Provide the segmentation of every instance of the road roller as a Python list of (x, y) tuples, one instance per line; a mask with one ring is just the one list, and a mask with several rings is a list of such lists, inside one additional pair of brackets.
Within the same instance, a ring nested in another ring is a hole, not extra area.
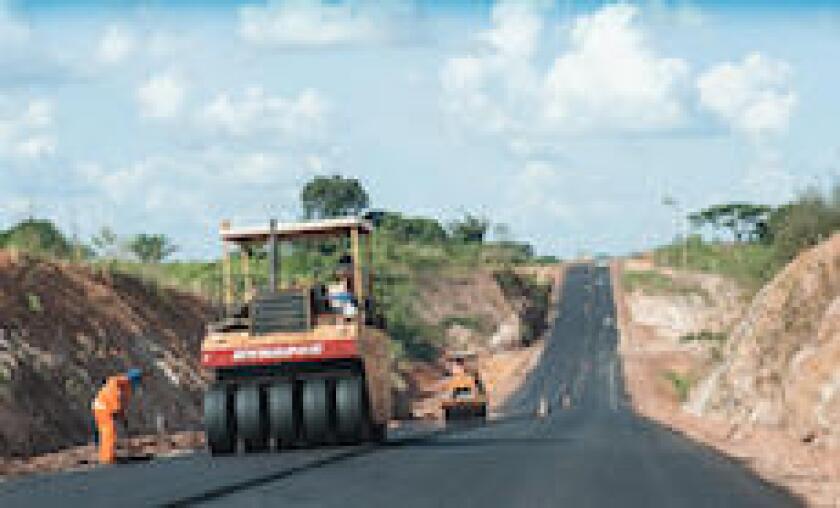
[(441, 410), (445, 422), (461, 420), (485, 420), (487, 416), (487, 399), (486, 390), (482, 381), (478, 367), (477, 354), (470, 352), (456, 352), (447, 354), (446, 359), (448, 370), (448, 379), (445, 384), (444, 395), (441, 401)]
[[(267, 225), (255, 227), (233, 227), (228, 220), (221, 223), (220, 234), (223, 248), (221, 281), (222, 301), (219, 319), (209, 324), (201, 348), (200, 359), (211, 380), (204, 397), (204, 424), (208, 448), (213, 455), (331, 444), (345, 444), (384, 440), (391, 409), (389, 340), (374, 299), (372, 265), (373, 225), (363, 218), (350, 217), (283, 224), (271, 219)], [(318, 267), (317, 273), (306, 274), (301, 265)]]

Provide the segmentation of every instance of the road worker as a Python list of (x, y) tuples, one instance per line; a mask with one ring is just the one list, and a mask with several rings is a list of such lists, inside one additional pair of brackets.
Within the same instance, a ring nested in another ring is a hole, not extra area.
[(96, 441), (98, 445), (98, 455), (100, 464), (111, 464), (115, 462), (116, 436), (115, 420), (120, 420), (125, 428), (126, 422), (126, 409), (131, 396), (139, 387), (142, 377), (142, 372), (138, 369), (130, 369), (124, 374), (112, 376), (106, 380), (91, 404), (96, 425)]

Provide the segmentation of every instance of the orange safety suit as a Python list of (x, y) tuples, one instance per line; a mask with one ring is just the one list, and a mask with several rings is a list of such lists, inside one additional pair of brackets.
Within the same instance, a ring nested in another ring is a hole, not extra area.
[(116, 440), (115, 418), (125, 419), (125, 409), (131, 396), (131, 383), (125, 375), (117, 375), (109, 377), (92, 402), (92, 408), (99, 436), (99, 447), (98, 452), (99, 462), (103, 464), (111, 464), (115, 462)]

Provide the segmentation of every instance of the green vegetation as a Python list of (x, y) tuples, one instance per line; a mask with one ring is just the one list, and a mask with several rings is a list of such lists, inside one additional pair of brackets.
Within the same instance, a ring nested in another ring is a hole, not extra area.
[(836, 185), (829, 195), (824, 195), (814, 190), (807, 191), (792, 203), (778, 208), (771, 217), (769, 221), (772, 241), (778, 258), (784, 261), (790, 260), (803, 250), (815, 245), (824, 240), (840, 229), (840, 185)]
[(663, 374), (666, 380), (670, 381), (675, 391), (680, 402), (686, 402), (688, 399), (692, 385), (692, 382), (689, 376), (678, 373), (674, 371), (668, 371)]
[(687, 250), (686, 258), (688, 269), (697, 271), (721, 274), (736, 281), (746, 290), (754, 292), (761, 288), (778, 270), (782, 265), (773, 247), (762, 243), (747, 243), (729, 244), (705, 242), (696, 236), (689, 239), (686, 245), (671, 245), (657, 249), (654, 253), (655, 262), (660, 265), (683, 268), (683, 248)]
[(551, 292), (551, 285), (540, 283), (535, 277), (519, 275), (509, 268), (509, 266), (495, 272), (495, 278), (497, 283), (508, 301), (519, 301), (523, 307), (520, 312), (525, 326), (523, 341), (527, 344), (540, 337), (547, 327), (547, 316), (550, 304)]
[(318, 176), (314, 178), (304, 186), (301, 192), (301, 201), (304, 217), (308, 219), (327, 218), (360, 214), (369, 204), (369, 196), (357, 179), (345, 178), (338, 175), (331, 176)]
[[(486, 218), (469, 213), (445, 226), (435, 218), (407, 216), (395, 211), (380, 210), (366, 213), (377, 228), (373, 240), (373, 259), (375, 278), (375, 296), (397, 358), (434, 359), (444, 345), (447, 328), (455, 324), (487, 334), (493, 332), (477, 318), (466, 314), (449, 316), (440, 323), (428, 324), (421, 319), (420, 290), (423, 280), (440, 277), (457, 277), (481, 267), (500, 272), (498, 279), (505, 294), (527, 301), (526, 322), (545, 322), (532, 316), (544, 316), (548, 306), (549, 288), (529, 279), (516, 276), (509, 269), (512, 265), (556, 262), (555, 258), (535, 258), (531, 245), (510, 240), (507, 225), (494, 225)], [(50, 221), (29, 219), (0, 234), (0, 247), (14, 246), (34, 255), (80, 262), (106, 277), (129, 276), (142, 280), (149, 291), (164, 297), (161, 287), (171, 287), (203, 295), (213, 302), (221, 302), (221, 264), (218, 260), (198, 261), (166, 261), (177, 249), (166, 235), (146, 233), (124, 238), (106, 226), (90, 239), (90, 247), (71, 244)], [(301, 189), (300, 198), (304, 219), (357, 215), (370, 206), (368, 194), (358, 180), (336, 176), (314, 177)], [(283, 244), (281, 284), (300, 284), (328, 278), (347, 246), (345, 241), (328, 244), (302, 240), (292, 245)], [(267, 285), (268, 256), (265, 248), (251, 251), (251, 272), (257, 286)], [(244, 290), (238, 254), (233, 254), (231, 263), (235, 282)], [(40, 300), (30, 294), (26, 301), (33, 312), (40, 308)], [(526, 332), (535, 337), (542, 332), (536, 328)], [(487, 239), (492, 226), (496, 241)], [(79, 257), (73, 251), (85, 253)]]
[(37, 294), (31, 293), (26, 293), (27, 306), (29, 311), (35, 313), (39, 313), (43, 310), (40, 298)]
[(57, 257), (62, 258), (69, 257), (73, 251), (71, 243), (51, 221), (31, 218), (23, 221), (9, 229), (0, 233), (0, 248), (16, 248), (30, 253)]
[(696, 227), (709, 226), (716, 230), (724, 229), (729, 231), (736, 242), (765, 240), (768, 234), (767, 222), (772, 210), (770, 206), (745, 203), (725, 203), (727, 204), (714, 205), (689, 215), (688, 220)]
[(450, 315), (443, 319), (440, 324), (443, 329), (447, 329), (453, 326), (458, 326), (478, 332), (485, 333), (490, 331), (484, 322), (475, 316), (463, 315)]
[(803, 251), (821, 242), (840, 230), (840, 184), (836, 184), (829, 192), (821, 192), (815, 189), (808, 189), (792, 202), (776, 207), (746, 203), (730, 203), (711, 206), (689, 215), (688, 219), (694, 227), (711, 229), (715, 233), (726, 232), (734, 242), (728, 242), (719, 240), (707, 241), (697, 234), (684, 241), (658, 249), (654, 252), (656, 264), (682, 268), (685, 260), (688, 269), (722, 274), (737, 281), (749, 291), (756, 291), (772, 278), (783, 266)]
[(680, 342), (695, 342), (699, 341), (708, 342), (713, 342), (721, 344), (727, 340), (728, 338), (727, 334), (720, 332), (714, 332), (706, 330), (703, 330), (699, 332), (686, 334), (679, 338)]
[(709, 300), (710, 296), (702, 287), (692, 284), (685, 283), (654, 271), (631, 271), (627, 270), (622, 273), (622, 285), (629, 291), (637, 290), (645, 293), (654, 294), (678, 295), (682, 296), (697, 295)]
[(157, 234), (149, 234), (141, 233), (132, 238), (127, 245), (129, 250), (143, 263), (159, 263), (177, 251), (177, 247), (165, 235)]

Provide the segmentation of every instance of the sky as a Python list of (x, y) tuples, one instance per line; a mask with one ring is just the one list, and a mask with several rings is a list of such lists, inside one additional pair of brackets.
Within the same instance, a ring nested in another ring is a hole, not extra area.
[(315, 175), (338, 174), (361, 179), (374, 206), (451, 221), (469, 211), (507, 225), (513, 239), (531, 242), (541, 254), (569, 257), (585, 253), (629, 253), (671, 240), (681, 230), (680, 214), (729, 199), (779, 205), (809, 186), (828, 186), (840, 171), (840, 140), (835, 133), (840, 111), (840, 7), (830, 2), (699, 2), (654, 0), (630, 3), (584, 1), (358, 2), (42, 1), (0, 2), (0, 229), (31, 215), (54, 220), (67, 232), (85, 241), (106, 225), (125, 237), (141, 232), (164, 233), (176, 241), (180, 258), (205, 258), (218, 253), (217, 226), (223, 218), (244, 225), (299, 216), (299, 188)]

